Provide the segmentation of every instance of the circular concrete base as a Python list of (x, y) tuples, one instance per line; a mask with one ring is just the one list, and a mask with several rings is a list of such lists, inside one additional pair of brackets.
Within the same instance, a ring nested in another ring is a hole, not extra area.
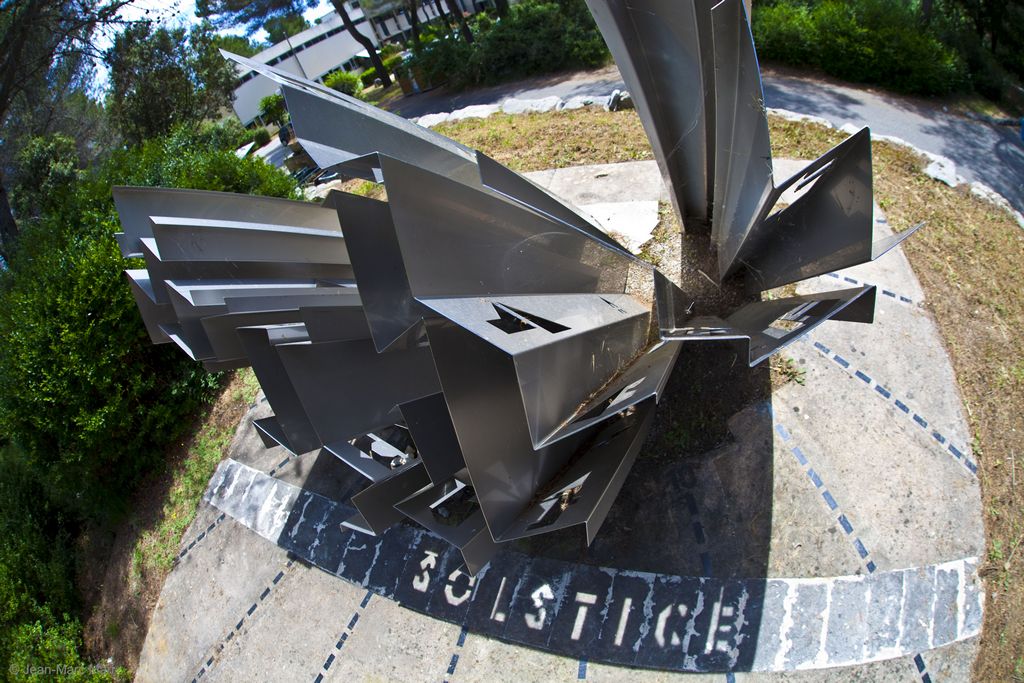
[[(981, 621), (983, 594), (974, 569), (983, 545), (979, 487), (953, 374), (935, 327), (921, 306), (923, 294), (901, 252), (880, 261), (800, 284), (799, 293), (874, 283), (879, 291), (875, 324), (827, 323), (787, 350), (789, 383), (771, 389), (768, 371), (737, 367), (728, 345), (678, 367), (664, 396), (649, 447), (637, 462), (594, 545), (582, 549), (575, 537), (544, 537), (510, 549), (472, 579), (460, 571), (457, 553), (413, 526), (399, 526), (376, 539), (341, 528), (349, 495), (363, 484), (330, 455), (291, 456), (280, 449), (264, 450), (250, 423), (270, 410), (261, 402), (242, 423), (231, 453), (213, 478), (203, 509), (160, 598), (140, 662), (139, 679), (211, 678), (464, 680), (643, 679), (633, 667), (745, 677), (793, 670), (850, 667), (875, 680), (932, 674), (968, 677)], [(600, 196), (609, 173), (570, 168), (573, 179), (549, 171), (551, 185), (561, 182), (589, 196)], [(850, 668), (806, 674), (815, 678), (848, 677)], [(886, 234), (881, 216), (875, 232)]]

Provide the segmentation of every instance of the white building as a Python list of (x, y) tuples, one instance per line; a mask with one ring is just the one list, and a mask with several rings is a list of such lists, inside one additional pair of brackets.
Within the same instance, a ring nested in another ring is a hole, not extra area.
[[(292, 74), (312, 80), (321, 81), (326, 74), (339, 69), (360, 71), (368, 65), (368, 57), (364, 49), (345, 29), (339, 16), (333, 11), (326, 15), (315, 25), (254, 55), (252, 59), (277, 67)], [(401, 9), (377, 16), (368, 22), (357, 0), (349, 0), (347, 4), (350, 17), (358, 30), (370, 39), (374, 45), (406, 39), (410, 32), (407, 10)], [(268, 79), (239, 66), (240, 81), (234, 92), (233, 110), (245, 126), (258, 119), (261, 99), (278, 91), (278, 86)], [(438, 17), (434, 0), (421, 0), (418, 15), (421, 26)], [(455, 0), (467, 12), (477, 12), (485, 3), (479, 0)]]

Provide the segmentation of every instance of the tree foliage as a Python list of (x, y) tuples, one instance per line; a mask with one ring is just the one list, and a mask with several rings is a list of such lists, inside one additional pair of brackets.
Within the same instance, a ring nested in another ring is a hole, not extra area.
[[(0, 0), (0, 128), (4, 133), (0, 138), (0, 157), (8, 160), (17, 154), (19, 140), (50, 131), (26, 128), (23, 116), (12, 116), (20, 106), (21, 114), (33, 110), (38, 102), (52, 99), (51, 91), (65, 92), (69, 79), (73, 80), (89, 61), (82, 58), (93, 53), (92, 41), (98, 29), (123, 23), (118, 12), (132, 0)], [(19, 231), (10, 207), (4, 172), (8, 170), (5, 165), (0, 170), (0, 252), (9, 258)]]
[(214, 36), (213, 43), (215, 47), (245, 57), (252, 57), (267, 47), (266, 45), (242, 36), (226, 34)]
[(225, 140), (228, 149), (211, 149), (203, 144), (218, 132), (181, 126), (169, 136), (114, 154), (97, 174), (71, 183), (61, 192), (62, 204), (27, 224), (11, 269), (0, 278), (0, 335), (6, 342), (0, 346), (0, 431), (17, 443), (53, 499), (80, 516), (109, 514), (139, 476), (158, 460), (162, 446), (184, 426), (184, 421), (211, 388), (211, 378), (198, 365), (165, 346), (150, 345), (122, 271), (127, 267), (112, 236), (119, 226), (111, 197), (111, 186), (120, 184), (190, 188), (295, 197), (295, 182), (258, 158), (238, 159), (233, 152), (235, 140)]
[(148, 25), (131, 26), (119, 35), (104, 56), (109, 67), (111, 88), (107, 103), (110, 119), (130, 145), (139, 144), (144, 140), (167, 134), (177, 123), (198, 121), (215, 116), (220, 109), (230, 105), (236, 78), (233, 68), (217, 51), (217, 44), (211, 24), (205, 23), (187, 33), (181, 28), (154, 28)]
[(1007, 90), (1008, 74), (1024, 79), (1024, 0), (761, 0), (755, 3), (753, 27), (759, 54), (765, 58), (796, 65), (810, 65), (847, 80), (878, 84), (894, 90), (920, 94), (944, 94), (953, 90), (970, 88), (998, 101)]
[(37, 217), (46, 212), (54, 213), (60, 210), (60, 206), (67, 191), (72, 188), (81, 176), (76, 145), (71, 138), (59, 133), (49, 136), (32, 138), (21, 150), (17, 158), (13, 180), (13, 204), (20, 217), (26, 218)]
[(284, 14), (286, 15), (273, 16), (269, 17), (263, 24), (263, 28), (268, 34), (268, 39), (271, 44), (275, 44), (308, 28), (310, 25), (301, 14)]
[(211, 21), (218, 29), (237, 27), (243, 27), (251, 31), (261, 28), (268, 20), (290, 16), (300, 15), (305, 11), (318, 5), (320, 0), (196, 0), (196, 16)]
[(328, 87), (348, 95), (355, 97), (359, 96), (363, 88), (363, 84), (359, 75), (343, 71), (336, 71), (324, 78), (324, 85)]
[(260, 114), (264, 121), (282, 126), (287, 122), (288, 115), (284, 96), (280, 93), (273, 93), (262, 98), (259, 105), (260, 109)]

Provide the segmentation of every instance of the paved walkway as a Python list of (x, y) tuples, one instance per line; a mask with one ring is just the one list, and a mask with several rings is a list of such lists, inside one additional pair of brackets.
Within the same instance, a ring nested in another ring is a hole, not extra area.
[[(1024, 147), (1018, 127), (994, 126), (949, 113), (927, 101), (802, 77), (782, 74), (767, 70), (764, 76), (766, 106), (825, 118), (839, 128), (846, 123), (871, 127), (873, 134), (899, 137), (923, 150), (951, 158), (957, 165), (959, 174), (967, 180), (985, 183), (1002, 195), (1019, 211), (1024, 212)], [(471, 105), (497, 103), (507, 98), (534, 99), (556, 96), (565, 100), (578, 95), (605, 96), (625, 86), (615, 66), (599, 70), (527, 79), (508, 84), (453, 94), (439, 90), (405, 98), (396, 102), (392, 109), (409, 118), (432, 113), (453, 111)]]
[[(314, 453), (297, 456), (263, 446), (250, 423), (271, 411), (263, 400), (248, 413), (215, 477), (159, 599), (140, 660), (137, 680), (426, 681), (560, 680), (663, 681), (680, 675), (665, 670), (706, 672), (695, 680), (879, 680), (968, 680), (976, 651), (984, 596), (974, 570), (984, 547), (979, 486), (953, 372), (910, 266), (898, 249), (877, 262), (801, 284), (801, 291), (874, 283), (879, 289), (875, 324), (826, 323), (786, 352), (803, 378), (722, 416), (728, 438), (708, 451), (688, 448), (686, 434), (678, 434), (678, 456), (666, 461), (640, 457), (595, 544), (583, 552), (577, 547), (511, 548), (472, 581), (433, 537), (406, 525), (375, 539), (341, 529), (350, 494), (363, 483), (333, 456)], [(674, 424), (682, 426), (696, 386), (725, 386), (740, 377), (768, 377), (728, 363), (729, 348), (719, 362), (697, 368), (676, 368), (659, 411), (674, 411)], [(551, 186), (572, 177), (577, 202), (607, 175), (571, 169), (538, 177)], [(889, 230), (879, 215), (879, 237)]]

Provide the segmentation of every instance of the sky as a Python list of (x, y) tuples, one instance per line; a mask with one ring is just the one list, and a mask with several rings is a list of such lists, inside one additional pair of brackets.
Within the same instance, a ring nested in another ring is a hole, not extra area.
[[(195, 15), (195, 0), (136, 0), (123, 8), (120, 14), (125, 20), (136, 20), (148, 18), (167, 26), (192, 26), (200, 21)], [(316, 6), (303, 13), (304, 18), (311, 23), (317, 18), (334, 9), (329, 0), (320, 0)], [(245, 35), (250, 38), (261, 42), (267, 40), (267, 33), (261, 29), (254, 33), (248, 33), (244, 27), (222, 30), (221, 34)], [(100, 50), (106, 50), (113, 42), (115, 32), (108, 31), (97, 38), (96, 45)], [(108, 78), (108, 71), (103, 63), (97, 62), (96, 82), (105, 88)]]

